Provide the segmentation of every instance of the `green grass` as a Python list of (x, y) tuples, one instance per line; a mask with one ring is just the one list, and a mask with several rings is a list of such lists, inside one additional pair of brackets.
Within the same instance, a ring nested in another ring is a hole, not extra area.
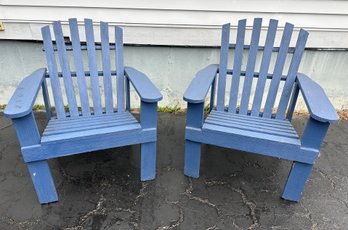
[[(181, 108), (178, 103), (177, 105), (173, 106), (158, 107), (158, 112), (178, 113), (179, 112), (186, 111), (182, 109)], [(33, 110), (36, 111), (41, 110), (45, 110), (45, 106), (44, 105), (36, 104), (33, 106)], [(0, 110), (4, 110), (7, 105), (8, 104), (0, 104)], [(69, 108), (68, 105), (65, 105), (64, 107), (66, 112), (68, 112)], [(140, 111), (140, 109), (139, 108), (135, 108), (131, 110), (134, 111)]]
[[(45, 106), (44, 105), (36, 104), (33, 106), (33, 110), (35, 111), (40, 110), (45, 110)], [(0, 104), (0, 110), (4, 110), (7, 105), (8, 104)]]
[(43, 105), (36, 104), (33, 106), (33, 110), (45, 110), (45, 106)]
[(175, 104), (177, 105), (170, 107), (172, 106), (169, 106), (161, 107), (159, 105), (157, 111), (160, 112), (176, 113), (181, 112), (182, 110), (180, 106), (178, 105), (180, 104)]

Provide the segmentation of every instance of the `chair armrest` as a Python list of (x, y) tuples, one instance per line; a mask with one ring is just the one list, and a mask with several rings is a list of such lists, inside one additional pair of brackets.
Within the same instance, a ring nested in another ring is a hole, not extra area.
[(15, 118), (19, 118), (28, 115), (31, 111), (44, 78), (46, 73), (46, 69), (42, 68), (37, 70), (25, 78), (24, 78), (15, 91), (4, 111), (4, 115), (12, 119)]
[(161, 100), (162, 96), (160, 92), (148, 78), (146, 75), (139, 71), (133, 68), (129, 67), (125, 67), (125, 73), (126, 77), (130, 80), (136, 91), (139, 95), (142, 101), (147, 102), (157, 102)]
[(204, 102), (204, 100), (212, 83), (215, 78), (218, 71), (218, 65), (214, 64), (212, 64), (197, 72), (197, 73), (194, 79), (193, 79), (188, 87), (185, 92), (184, 95), (183, 99), (188, 102), (193, 103), (200, 103)]
[(329, 100), (321, 86), (312, 80), (307, 76), (301, 73), (297, 74), (297, 82), (303, 97), (310, 113), (310, 116), (314, 119), (321, 122), (328, 122), (332, 124), (337, 123), (339, 119), (338, 115), (335, 109)]

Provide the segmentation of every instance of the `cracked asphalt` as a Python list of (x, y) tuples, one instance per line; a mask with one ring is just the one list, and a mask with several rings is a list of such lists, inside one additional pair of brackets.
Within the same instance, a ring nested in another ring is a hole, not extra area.
[[(186, 178), (183, 174), (185, 114), (159, 113), (158, 131), (157, 176), (155, 180), (142, 183), (139, 179), (140, 146), (129, 146), (50, 160), (49, 162), (58, 192), (59, 201), (48, 205), (39, 205), (26, 167), (23, 162), (14, 129), (11, 125), (11, 121), (0, 115), (0, 229), (64, 229), (68, 230), (95, 229), (238, 229), (348, 229), (348, 121), (342, 121), (337, 125), (331, 126), (322, 148), (321, 154), (307, 183), (302, 199), (298, 204), (280, 199), (283, 186), (291, 166), (291, 162), (274, 158), (226, 149), (208, 145), (203, 146), (201, 165), (201, 177), (197, 179)], [(293, 122), (296, 129), (301, 133), (306, 121), (306, 117), (295, 117)], [(36, 112), (38, 125), (41, 131), (46, 124), (44, 112)]]

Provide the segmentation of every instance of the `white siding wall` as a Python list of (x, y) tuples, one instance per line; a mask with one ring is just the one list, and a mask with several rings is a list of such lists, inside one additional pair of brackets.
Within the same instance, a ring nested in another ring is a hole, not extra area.
[(39, 0), (24, 1), (16, 0), (0, 0), (0, 19), (5, 25), (5, 31), (0, 31), (0, 39), (27, 40), (41, 40), (40, 27), (54, 20), (67, 21), (68, 18), (74, 17), (81, 21), (85, 18), (91, 18), (97, 21), (103, 20), (120, 25), (125, 29), (125, 43), (132, 44), (173, 45), (208, 46), (218, 46), (220, 42), (220, 26), (227, 22), (231, 22), (232, 26), (236, 26), (238, 19), (260, 17), (267, 18), (275, 18), (280, 20), (280, 26), (287, 22), (292, 22), (297, 28), (303, 28), (309, 31), (310, 35), (307, 47), (322, 48), (348, 48), (348, 1), (320, 0), (236, 0), (192, 0), (188, 1), (184, 0), (167, 1), (159, 0), (148, 1), (144, 0), (119, 0), (115, 1), (109, 0), (100, 1), (90, 0), (78, 0), (74, 1), (68, 0), (51, 1)]

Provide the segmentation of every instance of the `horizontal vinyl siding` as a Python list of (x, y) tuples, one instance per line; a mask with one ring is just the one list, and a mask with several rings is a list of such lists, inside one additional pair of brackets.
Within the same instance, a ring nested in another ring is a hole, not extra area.
[[(54, 20), (62, 20), (64, 25), (68, 18), (74, 17), (81, 21), (85, 18), (91, 18), (96, 21), (107, 21), (113, 24), (121, 25), (125, 30), (125, 43), (134, 44), (199, 46), (218, 46), (220, 42), (220, 28), (223, 23), (231, 22), (232, 28), (236, 26), (238, 19), (260, 17), (267, 19), (272, 18), (279, 19), (280, 30), (285, 22), (293, 23), (297, 30), (303, 28), (309, 31), (310, 35), (307, 47), (318, 48), (348, 48), (348, 1), (312, 0), (282, 0), (253, 1), (247, 0), (222, 0), (218, 1), (196, 0), (187, 1), (183, 0), (169, 1), (154, 0), (149, 2), (140, 0), (130, 1), (121, 0), (117, 1), (95, 1), (87, 0), (69, 1), (65, 0), (53, 1), (34, 0), (30, 1), (8, 0), (0, 0), (0, 19), (5, 25), (5, 31), (0, 31), (0, 39), (27, 40), (41, 40), (40, 28)], [(266, 19), (263, 26), (267, 25)], [(253, 20), (249, 20), (249, 25)]]

